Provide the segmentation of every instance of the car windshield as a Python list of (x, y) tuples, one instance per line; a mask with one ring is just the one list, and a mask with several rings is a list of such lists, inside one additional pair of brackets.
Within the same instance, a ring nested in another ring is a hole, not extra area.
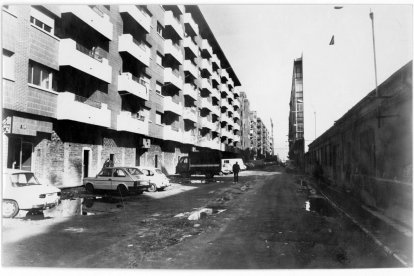
[(33, 173), (15, 173), (10, 176), (11, 180), (13, 186), (18, 187), (36, 185), (41, 185)]
[(141, 175), (143, 174), (139, 169), (135, 168), (125, 168), (128, 172), (130, 175)]
[(158, 169), (155, 169), (155, 171), (159, 174), (163, 174), (162, 170)]

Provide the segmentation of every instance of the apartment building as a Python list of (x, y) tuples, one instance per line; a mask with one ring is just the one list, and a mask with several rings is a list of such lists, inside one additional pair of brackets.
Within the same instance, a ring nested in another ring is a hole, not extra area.
[(240, 96), (240, 100), (241, 106), (240, 110), (241, 119), (241, 123), (240, 127), (241, 127), (240, 136), (241, 142), (240, 140), (239, 147), (241, 150), (250, 149), (250, 137), (249, 139), (250, 133), (250, 103), (247, 97), (246, 92), (242, 91), (241, 90)]
[(304, 127), (303, 92), (303, 74), (302, 57), (294, 60), (293, 68), (292, 81), (291, 95), (290, 99), (289, 128), (289, 159), (293, 161), (299, 167), (303, 167), (304, 161)]
[(198, 6), (167, 5), (6, 5), (2, 8), (3, 32), (3, 166), (34, 171), (44, 182), (58, 186), (75, 186), (81, 184), (82, 178), (98, 173), (106, 159), (112, 159), (115, 165), (146, 165), (158, 167), (167, 173), (174, 173), (178, 158), (192, 151), (218, 151), (235, 152), (240, 142), (240, 82), (216, 40)]

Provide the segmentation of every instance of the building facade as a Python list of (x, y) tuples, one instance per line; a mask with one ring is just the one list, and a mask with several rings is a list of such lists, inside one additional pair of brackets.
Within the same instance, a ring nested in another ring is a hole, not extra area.
[(202, 14), (197, 6), (168, 5), (5, 5), (2, 10), (3, 18), (3, 167), (32, 170), (46, 183), (58, 186), (79, 186), (83, 177), (97, 174), (107, 158), (113, 160), (115, 165), (146, 165), (158, 167), (168, 174), (175, 173), (175, 167), (179, 158), (191, 151), (212, 151), (235, 152), (240, 142), (240, 82), (221, 49)]
[(303, 68), (302, 57), (294, 60), (292, 80), (292, 85), (290, 101), (289, 106), (290, 106), (289, 121), (289, 151), (288, 156), (291, 161), (299, 168), (303, 168), (304, 162), (304, 152), (305, 148), (304, 137), (304, 131), (303, 88)]
[(361, 200), (365, 205), (376, 207), (381, 210), (383, 214), (408, 225), (412, 225), (412, 123), (412, 60), (377, 87), (380, 98), (376, 96), (375, 90), (371, 92), (353, 107), (344, 115), (329, 129), (309, 145), (309, 150), (306, 154), (306, 171), (312, 174), (317, 161), (322, 168), (324, 180), (329, 183), (345, 190), (352, 196)]
[(242, 91), (240, 93), (240, 100), (241, 106), (240, 110), (241, 120), (241, 127), (240, 136), (241, 142), (239, 143), (240, 149), (244, 150), (246, 149), (250, 149), (250, 136), (249, 138), (250, 130), (250, 103), (247, 97), (246, 92)]

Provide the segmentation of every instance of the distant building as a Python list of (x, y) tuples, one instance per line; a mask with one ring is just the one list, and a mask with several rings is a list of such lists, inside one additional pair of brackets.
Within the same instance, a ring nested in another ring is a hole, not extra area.
[(250, 136), (249, 138), (250, 130), (250, 103), (248, 99), (247, 98), (246, 92), (242, 91), (241, 90), (239, 100), (241, 104), (240, 113), (241, 118), (240, 127), (241, 129), (240, 134), (240, 138), (241, 140), (239, 144), (240, 149), (244, 150), (246, 149), (250, 149)]
[(303, 67), (302, 58), (299, 58), (294, 61), (291, 94), (290, 100), (289, 127), (289, 152), (288, 156), (291, 161), (293, 161), (296, 166), (303, 169), (304, 159), (304, 152), (305, 148), (304, 137), (304, 126), (303, 93)]

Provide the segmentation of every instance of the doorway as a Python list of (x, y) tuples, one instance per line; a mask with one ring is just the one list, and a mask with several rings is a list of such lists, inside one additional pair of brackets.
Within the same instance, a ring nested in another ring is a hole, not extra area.
[(90, 149), (83, 149), (83, 173), (82, 177), (84, 178), (89, 176), (90, 158)]

